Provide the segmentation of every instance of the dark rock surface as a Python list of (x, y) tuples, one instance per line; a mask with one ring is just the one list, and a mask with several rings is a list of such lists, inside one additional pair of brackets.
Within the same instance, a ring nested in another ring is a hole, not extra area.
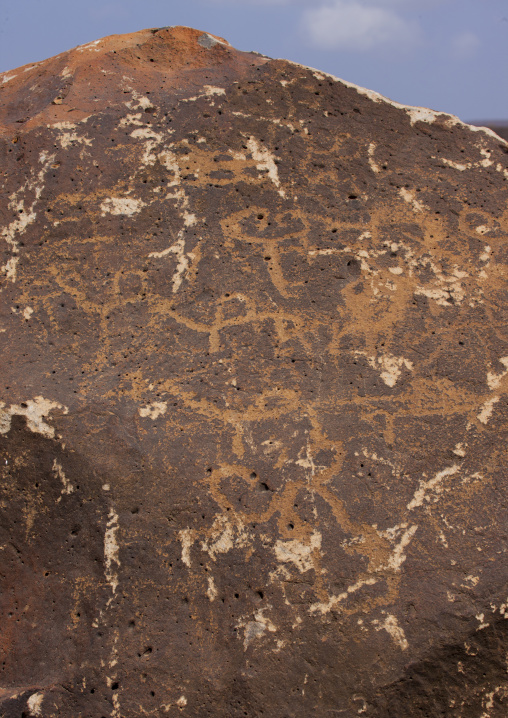
[(142, 716), (234, 717), (501, 718), (507, 710), (507, 430), (508, 348), (506, 293), (508, 210), (508, 146), (496, 135), (422, 108), (407, 108), (309, 68), (236, 50), (211, 36), (185, 28), (166, 28), (108, 38), (0, 77), (2, 287), (0, 334), (3, 343), (1, 433), (1, 560), (0, 716), (131, 718)]

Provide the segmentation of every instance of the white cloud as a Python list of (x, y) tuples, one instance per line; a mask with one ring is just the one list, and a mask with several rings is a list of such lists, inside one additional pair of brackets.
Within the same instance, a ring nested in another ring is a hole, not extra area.
[(475, 56), (480, 45), (480, 40), (472, 31), (465, 31), (453, 37), (451, 44), (451, 52), (454, 57), (459, 60), (465, 60)]
[[(418, 29), (415, 23), (407, 21), (391, 8), (377, 6), (371, 3), (365, 3), (358, 0), (334, 0), (329, 4), (307, 10), (303, 17), (303, 27), (311, 44), (319, 48), (331, 50), (341, 50), (366, 51), (381, 47), (398, 46), (408, 46), (418, 39)], [(380, 4), (392, 4), (386, 1)]]

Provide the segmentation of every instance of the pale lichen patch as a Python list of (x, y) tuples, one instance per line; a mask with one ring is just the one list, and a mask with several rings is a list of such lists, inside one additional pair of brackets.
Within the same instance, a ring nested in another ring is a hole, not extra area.
[(0, 84), (6, 84), (17, 77), (17, 75), (13, 74), (12, 75), (4, 74), (1, 79), (0, 82)]
[(42, 705), (44, 697), (44, 693), (39, 692), (34, 693), (28, 698), (27, 703), (31, 716), (38, 718), (42, 716)]
[(278, 540), (275, 544), (274, 549), (277, 560), (284, 563), (293, 563), (301, 574), (315, 567), (314, 557), (313, 555), (315, 550), (320, 551), (322, 539), (321, 533), (314, 531), (307, 544), (297, 540), (292, 540), (286, 541)]
[(480, 412), (477, 416), (478, 420), (482, 423), (486, 425), (491, 417), (493, 412), (494, 406), (500, 400), (500, 396), (494, 396), (485, 402), (482, 407)]
[(188, 528), (180, 531), (178, 535), (182, 546), (182, 550), (181, 559), (184, 564), (189, 568), (191, 568), (191, 558), (190, 551), (194, 542), (194, 537), (195, 533), (192, 529)]
[(40, 433), (48, 438), (55, 438), (55, 429), (45, 422), (44, 418), (48, 417), (53, 409), (61, 409), (65, 415), (69, 409), (58, 402), (48, 400), (41, 396), (37, 396), (34, 400), (28, 400), (18, 405), (12, 405), (7, 408), (4, 402), (0, 402), (0, 433), (6, 434), (10, 429), (12, 416), (17, 415), (26, 417), (28, 429), (36, 433)]
[[(387, 570), (385, 569), (392, 570), (396, 572), (400, 571), (402, 565), (406, 559), (406, 555), (403, 550), (408, 546), (418, 528), (418, 525), (414, 525), (407, 528), (407, 524), (403, 524), (399, 527), (395, 527), (397, 533), (393, 535), (398, 535), (399, 530), (405, 529), (397, 543), (395, 545), (389, 557), (387, 562), (382, 565), (377, 567), (376, 571)], [(382, 535), (383, 535), (383, 532), (378, 532)]]
[(145, 205), (145, 204), (142, 200), (129, 197), (118, 197), (114, 198), (107, 198), (101, 205), (101, 214), (104, 216), (109, 213), (113, 215), (122, 215), (131, 216), (140, 212)]
[(380, 173), (381, 169), (374, 159), (375, 157), (376, 145), (374, 142), (370, 142), (368, 150), (368, 157), (369, 165), (374, 173)]
[(19, 260), (19, 256), (15, 256), (7, 260), (6, 264), (1, 267), (2, 274), (5, 274), (6, 278), (12, 282), (16, 282), (17, 274), (17, 267)]
[(318, 613), (325, 614), (329, 612), (351, 596), (365, 586), (370, 586), (376, 584), (379, 579), (372, 577), (361, 579), (348, 587), (347, 590), (341, 593), (336, 596), (332, 596), (327, 602), (319, 602), (312, 604), (309, 608), (309, 613)]
[(222, 554), (227, 553), (235, 548), (240, 548), (245, 547), (248, 543), (248, 536), (244, 526), (240, 519), (236, 519), (236, 524), (231, 523), (228, 517), (224, 515), (218, 515), (214, 521), (210, 530), (209, 535), (205, 540), (201, 542), (201, 547), (215, 562), (217, 554)]
[[(105, 573), (106, 579), (114, 595), (118, 586), (118, 567), (120, 566), (119, 553), (119, 546), (117, 540), (117, 533), (119, 526), (119, 518), (117, 513), (111, 508), (109, 514), (108, 520), (104, 537), (104, 547)], [(112, 566), (116, 563), (116, 567)]]
[[(403, 357), (399, 357), (389, 354), (377, 356), (367, 356), (367, 360), (372, 369), (380, 372), (380, 376), (384, 383), (391, 388), (393, 388), (401, 376), (403, 367), (409, 371), (413, 371), (414, 367), (412, 362)], [(365, 352), (357, 351), (356, 355), (365, 355)]]
[(461, 442), (457, 443), (453, 450), (453, 453), (462, 458), (465, 457), (466, 452), (464, 446), (465, 445)]
[(409, 647), (409, 645), (403, 630), (399, 625), (397, 619), (394, 615), (388, 614), (384, 621), (374, 620), (373, 623), (375, 626), (377, 631), (383, 630), (387, 631), (397, 645), (404, 651)]
[(442, 484), (443, 480), (456, 474), (460, 468), (460, 464), (455, 464), (440, 471), (436, 473), (435, 476), (427, 481), (421, 481), (418, 489), (416, 490), (412, 499), (407, 506), (408, 510), (412, 510), (423, 505), (425, 501), (430, 502), (433, 493), (434, 502), (443, 491)]
[(253, 620), (246, 622), (243, 621), (239, 622), (238, 627), (244, 627), (244, 652), (253, 641), (264, 636), (266, 632), (276, 632), (276, 627), (271, 620), (263, 615), (266, 610), (272, 606), (268, 606), (255, 612)]
[(399, 192), (400, 195), (404, 201), (410, 204), (415, 212), (421, 212), (424, 210), (424, 206), (422, 202), (418, 201), (415, 197), (415, 193), (406, 189), (407, 188), (401, 188)]
[(190, 252), (187, 256), (185, 253), (185, 243), (183, 238), (181, 237), (177, 242), (164, 250), (150, 253), (148, 257), (159, 258), (164, 257), (171, 253), (175, 255), (177, 260), (177, 266), (172, 279), (173, 288), (172, 289), (173, 293), (177, 292), (183, 280), (185, 273), (189, 266), (189, 257), (193, 258)]
[(246, 143), (249, 152), (250, 152), (258, 170), (267, 172), (269, 178), (277, 188), (280, 196), (285, 198), (285, 193), (281, 186), (279, 178), (277, 165), (274, 158), (267, 148), (263, 148), (255, 138), (251, 136)]
[(498, 388), (503, 380), (508, 374), (508, 356), (499, 358), (499, 362), (505, 367), (505, 371), (498, 374), (491, 372), (487, 372), (487, 383), (490, 389), (494, 390)]
[(208, 599), (212, 602), (217, 598), (218, 592), (214, 581), (213, 576), (209, 575), (208, 578), (207, 582), (208, 584), (207, 589), (207, 593)]
[(119, 125), (120, 128), (130, 125), (144, 126), (146, 124), (141, 121), (142, 115), (141, 113), (137, 113), (133, 114), (129, 114), (125, 117), (120, 120)]
[(464, 164), (462, 163), (458, 163), (449, 159), (442, 157), (441, 160), (443, 164), (459, 171), (464, 171), (470, 168), (471, 167), (471, 163)]
[(139, 407), (139, 415), (143, 418), (147, 417), (154, 420), (161, 416), (165, 414), (167, 410), (167, 402), (156, 401), (143, 407)]
[(62, 483), (63, 487), (60, 493), (63, 495), (70, 494), (74, 491), (74, 487), (65, 474), (61, 465), (55, 457), (52, 467), (53, 473)]

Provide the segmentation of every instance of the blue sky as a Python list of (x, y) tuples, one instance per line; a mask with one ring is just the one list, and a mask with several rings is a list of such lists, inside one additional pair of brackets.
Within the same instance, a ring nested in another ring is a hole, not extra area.
[(282, 57), (329, 72), (337, 76), (377, 91), (399, 102), (426, 106), (455, 114), (465, 120), (508, 120), (508, 0), (86, 0), (0, 0), (0, 72), (57, 54), (73, 47), (110, 34), (131, 32), (149, 27), (182, 24), (223, 36), (238, 49), (257, 51), (272, 57)]

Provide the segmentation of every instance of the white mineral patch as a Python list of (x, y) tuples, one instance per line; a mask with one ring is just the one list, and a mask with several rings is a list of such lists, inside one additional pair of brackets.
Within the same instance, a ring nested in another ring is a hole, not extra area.
[(160, 258), (167, 256), (171, 253), (174, 254), (177, 260), (177, 266), (172, 278), (173, 287), (172, 288), (173, 293), (177, 292), (183, 280), (185, 273), (189, 267), (189, 258), (192, 259), (194, 255), (191, 253), (185, 254), (185, 243), (182, 234), (184, 233), (180, 233), (180, 237), (175, 244), (159, 252), (153, 252), (149, 254), (149, 257)]
[(31, 317), (34, 311), (32, 307), (27, 306), (23, 311), (23, 317), (26, 319), (24, 320), (29, 320)]
[(188, 702), (186, 697), (182, 695), (176, 702), (176, 704), (179, 708), (183, 708), (186, 706)]
[(219, 95), (225, 95), (227, 91), (223, 88), (215, 86), (208, 85), (204, 85), (205, 94), (208, 96)]
[(481, 262), (489, 262), (491, 258), (492, 254), (492, 249), (489, 245), (485, 245), (482, 253), (479, 258)]
[(466, 452), (463, 443), (457, 443), (454, 449), (453, 448), (453, 453), (462, 458), (465, 456)]
[(193, 102), (203, 97), (210, 97), (223, 95), (227, 94), (224, 88), (208, 85), (203, 85), (204, 92), (197, 95), (193, 97), (183, 99), (182, 102)]
[[(33, 223), (36, 218), (35, 207), (43, 191), (45, 175), (56, 155), (41, 151), (39, 159), (43, 166), (37, 173), (33, 168), (29, 177), (21, 187), (9, 197), (9, 208), (15, 213), (16, 219), (2, 229), (0, 235), (6, 242), (13, 255), (19, 254), (19, 245), (18, 236), (24, 233), (29, 225)], [(1, 267), (1, 271), (11, 282), (15, 282), (17, 278), (18, 257), (14, 256), (7, 260), (6, 264)], [(25, 196), (28, 192), (33, 193), (33, 200), (29, 208), (25, 208)]]
[(182, 551), (181, 558), (183, 563), (189, 568), (191, 568), (191, 558), (190, 551), (192, 546), (194, 542), (194, 531), (189, 528), (180, 531), (178, 535), (182, 546)]
[[(119, 517), (112, 507), (109, 512), (109, 516), (104, 538), (105, 577), (112, 590), (114, 595), (118, 586), (118, 575), (117, 570), (120, 565), (119, 554), (119, 547), (117, 541), (117, 533), (119, 526)], [(116, 563), (116, 567), (112, 566)]]
[(490, 389), (494, 390), (498, 388), (503, 380), (508, 374), (508, 356), (499, 358), (499, 362), (505, 367), (505, 371), (499, 374), (492, 372), (487, 372), (487, 382)]
[(161, 402), (157, 401), (139, 408), (139, 415), (144, 418), (148, 417), (153, 420), (165, 414), (167, 410), (167, 402)]
[(420, 266), (428, 266), (434, 274), (434, 288), (424, 287), (418, 287), (415, 291), (415, 295), (422, 295), (432, 299), (440, 306), (451, 307), (450, 300), (455, 304), (459, 305), (463, 302), (465, 295), (465, 291), (461, 280), (469, 276), (468, 272), (462, 270), (455, 264), (451, 273), (445, 274), (430, 258), (426, 258), (420, 261)]
[(209, 542), (203, 542), (203, 550), (207, 551), (211, 557), (215, 560), (216, 554), (226, 553), (233, 549), (235, 544), (235, 533), (232, 525), (225, 520), (220, 529), (215, 529), (212, 535), (212, 540)]
[[(132, 109), (136, 109), (140, 108), (144, 110), (151, 108), (153, 105), (152, 101), (146, 96), (142, 96), (135, 90), (130, 89), (133, 99), (125, 104)], [(123, 79), (128, 79), (127, 77)]]
[(154, 151), (163, 140), (163, 135), (159, 133), (154, 132), (150, 126), (145, 126), (131, 132), (131, 136), (140, 139), (145, 139), (144, 151), (142, 159), (142, 164), (149, 166), (150, 165), (154, 165), (157, 159), (157, 155)]
[(247, 650), (248, 646), (256, 639), (261, 638), (267, 631), (272, 632), (276, 632), (276, 627), (269, 618), (266, 617), (262, 614), (269, 608), (267, 607), (257, 611), (254, 615), (255, 620), (244, 623), (240, 623), (239, 626), (244, 626), (244, 650)]
[(53, 409), (60, 409), (67, 415), (68, 409), (59, 403), (45, 399), (41, 396), (37, 396), (34, 400), (28, 400), (22, 404), (6, 407), (5, 403), (0, 402), (0, 433), (6, 434), (10, 429), (11, 423), (11, 417), (15, 415), (25, 416), (27, 420), (27, 427), (33, 432), (42, 434), (48, 438), (54, 438), (55, 434), (54, 428), (47, 424), (43, 419), (49, 416)]
[(432, 478), (427, 481), (421, 481), (418, 489), (414, 494), (413, 498), (407, 505), (408, 510), (412, 510), (423, 505), (425, 501), (429, 502), (430, 498), (429, 493), (432, 492), (436, 495), (442, 493), (442, 485), (443, 480), (450, 476), (456, 475), (460, 468), (460, 464), (455, 464), (452, 466), (446, 468), (439, 472)]
[(135, 130), (131, 133), (131, 137), (142, 139), (155, 139), (158, 143), (162, 142), (163, 137), (160, 133), (156, 133), (151, 127), (147, 126)]
[(100, 40), (95, 40), (97, 41), (90, 42), (82, 45), (75, 48), (75, 50), (80, 52), (87, 51), (93, 51), (91, 50), (100, 51), (97, 47), (98, 44), (99, 46)]
[(441, 159), (442, 163), (446, 165), (459, 171), (464, 171), (470, 168), (471, 167), (471, 163), (464, 164), (453, 161), (442, 157)]
[(482, 167), (487, 168), (493, 165), (494, 163), (490, 158), (492, 153), (491, 152), (491, 151), (484, 148), (480, 148), (480, 154), (485, 158), (479, 162), (481, 163), (479, 163)]
[(285, 193), (283, 189), (280, 188), (280, 181), (278, 175), (278, 171), (275, 159), (269, 151), (269, 150), (261, 146), (259, 142), (255, 138), (251, 136), (247, 142), (247, 147), (253, 158), (256, 163), (256, 168), (261, 171), (266, 171), (269, 178), (278, 189), (279, 196), (285, 197)]
[(496, 171), (503, 173), (505, 178), (508, 179), (508, 168), (504, 167), (499, 163), (496, 166)]
[(368, 150), (368, 158), (369, 164), (374, 173), (378, 173), (382, 170), (376, 162), (374, 158), (376, 149), (376, 143), (370, 142)]
[(2, 273), (5, 274), (6, 278), (7, 279), (14, 283), (17, 277), (17, 266), (19, 261), (19, 257), (15, 256), (10, 258), (1, 268)]
[(55, 476), (61, 481), (63, 485), (63, 489), (61, 491), (61, 495), (70, 494), (74, 491), (74, 487), (71, 483), (67, 478), (64, 472), (61, 464), (54, 458), (52, 469)]
[(361, 579), (347, 588), (347, 590), (336, 596), (331, 597), (327, 603), (321, 602), (312, 604), (309, 608), (309, 613), (318, 613), (325, 614), (329, 612), (339, 604), (345, 600), (352, 594), (356, 592), (365, 586), (373, 585), (377, 583), (379, 578), (370, 577), (365, 579)]
[(306, 446), (301, 449), (298, 455), (298, 459), (294, 463), (306, 469), (307, 477), (310, 478), (315, 475), (315, 466), (311, 452), (310, 444), (308, 440)]
[(311, 535), (308, 544), (297, 540), (291, 540), (287, 541), (277, 540), (274, 549), (277, 560), (284, 563), (293, 563), (300, 572), (303, 573), (314, 568), (313, 551), (321, 549), (322, 536), (320, 532), (315, 532)]
[(418, 525), (413, 525), (405, 530), (401, 537), (399, 542), (395, 546), (386, 564), (380, 567), (379, 570), (386, 569), (391, 569), (398, 573), (402, 565), (406, 560), (406, 556), (404, 550), (410, 542), (418, 528)]
[(432, 299), (441, 306), (449, 307), (450, 305), (449, 301), (451, 296), (449, 290), (439, 289), (430, 289), (422, 287), (418, 287), (415, 291), (415, 294), (425, 296), (428, 298)]
[(119, 122), (119, 127), (124, 127), (129, 125), (133, 125), (142, 126), (146, 123), (141, 122), (142, 115), (140, 112), (135, 114), (129, 114)]
[(140, 212), (145, 203), (141, 199), (137, 199), (128, 197), (124, 197), (110, 198), (105, 200), (101, 205), (101, 209), (102, 217), (109, 213), (115, 215), (124, 215), (131, 216)]
[(489, 623), (485, 622), (485, 613), (481, 613), (474, 616), (479, 621), (480, 625), (478, 626), (477, 631), (482, 630), (490, 625)]
[(113, 710), (111, 714), (111, 718), (121, 718), (121, 714), (120, 699), (119, 695), (117, 693), (113, 693), (112, 697), (113, 709)]
[(0, 82), (0, 84), (6, 84), (17, 76), (18, 75), (12, 74), (13, 75), (4, 74), (1, 79)]
[(62, 149), (68, 149), (73, 143), (77, 143), (84, 144), (88, 146), (92, 146), (92, 140), (84, 136), (80, 136), (75, 132), (65, 133), (60, 134), (57, 138), (61, 145)]
[(220, 515), (215, 519), (210, 531), (208, 538), (201, 543), (202, 550), (207, 552), (210, 557), (215, 561), (217, 554), (222, 554), (227, 553), (233, 549), (245, 547), (248, 543), (248, 536), (242, 522), (238, 519), (235, 526), (230, 522), (228, 517), (224, 515)]
[(477, 416), (478, 420), (482, 423), (486, 425), (491, 417), (493, 412), (494, 406), (500, 400), (500, 396), (495, 396), (486, 401), (482, 407), (480, 412)]
[(377, 621), (378, 620), (373, 621), (377, 631), (382, 630), (386, 630), (390, 635), (394, 641), (403, 651), (407, 649), (409, 645), (403, 630), (399, 625), (397, 619), (394, 615), (387, 615), (383, 622)]
[(400, 196), (408, 203), (411, 204), (415, 212), (422, 212), (424, 208), (423, 204), (415, 198), (415, 193), (410, 191), (405, 188), (401, 188), (399, 192)]
[(42, 716), (42, 705), (44, 697), (43, 693), (38, 692), (33, 694), (28, 698), (27, 703), (31, 716), (38, 717)]
[(207, 595), (210, 601), (213, 602), (216, 598), (218, 594), (213, 577), (209, 575), (208, 580)]
[(391, 388), (394, 387), (400, 377), (404, 366), (408, 371), (413, 371), (414, 367), (412, 362), (402, 357), (387, 354), (376, 357), (371, 356), (367, 358), (369, 365), (375, 370), (380, 371), (380, 376), (384, 383)]

